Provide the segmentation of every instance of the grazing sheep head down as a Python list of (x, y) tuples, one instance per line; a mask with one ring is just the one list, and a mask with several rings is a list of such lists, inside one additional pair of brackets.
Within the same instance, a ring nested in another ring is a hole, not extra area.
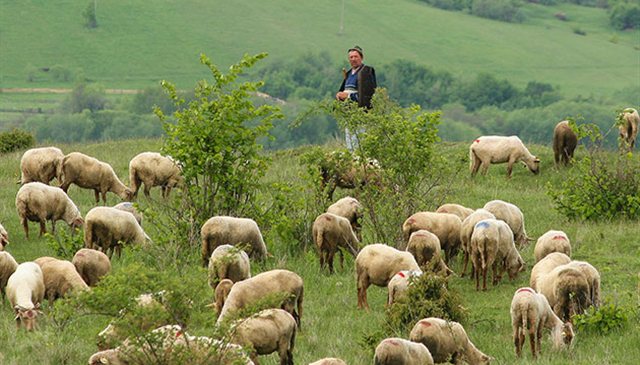
[(567, 346), (571, 345), (574, 339), (575, 335), (572, 323), (569, 321), (563, 324), (562, 329), (562, 340), (564, 345)]
[(20, 322), (25, 325), (25, 330), (30, 331), (35, 329), (37, 315), (41, 312), (37, 309), (39, 309), (39, 303), (34, 308), (30, 309), (26, 309), (21, 307), (17, 305), (14, 308), (16, 315), (15, 320), (18, 321), (17, 325), (20, 326)]
[(533, 161), (530, 163), (524, 162), (523, 160), (523, 163), (532, 173), (537, 174), (539, 173), (539, 169), (540, 159), (536, 157), (534, 157)]

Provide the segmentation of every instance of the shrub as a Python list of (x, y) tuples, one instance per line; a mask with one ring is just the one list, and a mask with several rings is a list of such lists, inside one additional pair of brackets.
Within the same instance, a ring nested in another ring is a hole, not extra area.
[(617, 1), (609, 10), (609, 21), (612, 27), (617, 30), (636, 29), (640, 29), (640, 4), (634, 1)]
[(58, 257), (71, 260), (77, 251), (84, 247), (84, 242), (82, 233), (77, 230), (75, 232), (69, 233), (65, 229), (59, 230), (59, 234), (55, 236), (51, 234), (45, 234), (46, 242), (47, 247), (53, 251), (56, 257)]
[(629, 318), (632, 313), (632, 310), (615, 304), (605, 304), (598, 308), (590, 307), (586, 310), (584, 314), (579, 314), (573, 317), (573, 321), (578, 331), (590, 332), (605, 335), (617, 329), (622, 328), (627, 325)]
[(105, 91), (102, 86), (92, 83), (81, 82), (74, 87), (71, 93), (62, 104), (62, 110), (69, 113), (80, 113), (86, 109), (92, 112), (105, 109), (107, 106), (107, 101)]
[(471, 7), (471, 13), (477, 16), (500, 21), (518, 23), (523, 22), (525, 18), (519, 7), (519, 3), (513, 0), (473, 0), (473, 3)]
[(8, 132), (4, 132), (0, 133), (0, 153), (7, 153), (29, 148), (35, 146), (35, 140), (34, 136), (30, 133), (19, 129), (14, 129)]

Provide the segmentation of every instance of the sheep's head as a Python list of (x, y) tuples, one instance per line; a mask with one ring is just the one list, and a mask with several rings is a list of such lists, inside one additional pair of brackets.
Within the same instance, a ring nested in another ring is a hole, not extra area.
[(17, 325), (19, 328), (22, 323), (27, 331), (31, 331), (35, 329), (36, 323), (36, 319), (39, 313), (41, 313), (39, 310), (39, 304), (35, 304), (37, 305), (33, 308), (27, 309), (21, 307), (17, 305), (14, 308), (16, 315), (15, 320), (18, 321)]
[(7, 246), (9, 243), (8, 233), (4, 232), (1, 234), (0, 235), (0, 251), (3, 251), (5, 246)]
[(572, 323), (570, 321), (566, 321), (568, 322), (563, 323), (562, 328), (562, 335), (561, 333), (563, 344), (567, 347), (571, 345), (575, 336)]
[(125, 188), (123, 195), (121, 198), (126, 201), (133, 201), (134, 199), (134, 192), (129, 188)]
[(534, 156), (533, 160), (530, 162), (525, 163), (525, 164), (532, 173), (536, 174), (540, 173), (539, 172), (540, 159)]

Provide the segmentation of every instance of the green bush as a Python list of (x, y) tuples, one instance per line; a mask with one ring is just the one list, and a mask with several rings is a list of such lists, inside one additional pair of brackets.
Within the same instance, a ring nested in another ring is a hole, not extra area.
[(54, 253), (55, 257), (71, 260), (77, 251), (84, 247), (84, 241), (82, 233), (78, 230), (69, 234), (65, 229), (63, 229), (57, 231), (60, 232), (56, 235), (48, 234), (45, 235), (46, 240), (46, 244)]
[(92, 83), (79, 82), (73, 89), (71, 93), (62, 104), (62, 111), (70, 113), (80, 113), (87, 109), (92, 112), (105, 109), (107, 106), (107, 101), (105, 91), (102, 86)]
[(471, 13), (474, 15), (485, 18), (507, 22), (520, 23), (524, 21), (525, 17), (520, 8), (519, 2), (512, 0), (473, 0), (471, 8)]
[(606, 304), (599, 307), (600, 308), (591, 307), (586, 310), (584, 314), (579, 314), (573, 317), (573, 321), (578, 331), (590, 332), (605, 335), (628, 324), (629, 318), (632, 314), (632, 310), (615, 304)]
[(35, 140), (34, 136), (30, 133), (19, 129), (14, 129), (8, 132), (4, 132), (0, 133), (0, 153), (7, 153), (29, 148), (35, 146)]
[(618, 30), (635, 29), (640, 29), (640, 4), (636, 1), (617, 1), (609, 10), (609, 21), (612, 27)]

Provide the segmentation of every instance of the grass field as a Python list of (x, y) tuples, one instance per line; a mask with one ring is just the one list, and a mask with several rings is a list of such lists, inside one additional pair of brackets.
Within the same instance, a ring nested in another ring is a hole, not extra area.
[[(598, 269), (602, 276), (602, 294), (606, 302), (619, 304), (636, 311), (626, 328), (604, 335), (578, 332), (574, 348), (568, 352), (554, 353), (547, 335), (543, 342), (543, 352), (539, 361), (533, 361), (528, 350), (522, 360), (516, 360), (512, 343), (509, 310), (511, 298), (516, 288), (528, 285), (530, 269), (533, 264), (533, 244), (521, 251), (528, 268), (513, 283), (506, 280), (485, 292), (476, 292), (471, 280), (455, 277), (450, 280), (450, 287), (461, 292), (464, 306), (469, 310), (469, 322), (466, 326), (467, 333), (479, 349), (496, 358), (495, 364), (636, 364), (640, 354), (640, 331), (637, 311), (640, 304), (640, 230), (637, 222), (618, 221), (606, 222), (569, 222), (553, 210), (551, 201), (545, 194), (545, 185), (549, 182), (557, 184), (566, 172), (553, 169), (550, 147), (544, 146), (530, 146), (530, 150), (542, 159), (541, 174), (536, 177), (523, 168), (515, 168), (512, 180), (504, 179), (505, 166), (491, 166), (488, 176), (471, 179), (466, 173), (466, 144), (442, 144), (441, 150), (463, 169), (463, 173), (450, 181), (450, 195), (444, 200), (476, 208), (493, 199), (502, 199), (518, 205), (524, 213), (527, 233), (536, 238), (551, 228), (565, 231), (571, 239), (574, 259), (587, 260)], [(313, 250), (300, 250), (293, 254), (286, 248), (296, 243), (271, 240), (266, 243), (274, 256), (262, 264), (252, 264), (253, 274), (273, 268), (287, 268), (300, 274), (305, 282), (303, 330), (298, 334), (294, 354), (295, 364), (306, 364), (322, 357), (333, 356), (344, 358), (349, 364), (372, 364), (372, 352), (360, 344), (364, 336), (383, 328), (386, 290), (376, 287), (369, 288), (370, 311), (357, 310), (353, 259), (348, 256), (344, 269), (338, 269), (334, 276), (320, 271), (317, 256)], [(110, 318), (98, 315), (80, 316), (62, 330), (49, 317), (50, 310), (46, 302), (39, 330), (32, 333), (16, 332), (12, 310), (5, 300), (0, 306), (0, 363), (10, 365), (49, 364), (84, 364), (92, 353), (96, 351), (95, 336), (108, 322)], [(20, 152), (0, 156), (0, 221), (9, 232), (11, 241), (7, 249), (20, 263), (53, 253), (42, 238), (36, 238), (37, 224), (30, 224), (32, 239), (25, 240), (15, 209), (14, 201), (18, 186)], [(160, 149), (160, 140), (128, 140), (84, 145), (60, 145), (64, 152), (81, 151), (112, 164), (117, 174), (126, 182), (128, 162), (138, 152)], [(194, 297), (195, 306), (189, 326), (193, 334), (204, 335), (210, 332), (215, 318), (214, 313), (203, 305), (211, 300), (212, 293), (207, 288), (205, 271), (195, 265), (175, 274), (197, 279), (198, 286), (193, 289), (194, 296), (207, 292), (205, 297)], [(278, 151), (265, 180), (301, 184), (299, 155), (305, 149)], [(94, 205), (92, 192), (72, 186), (69, 193), (84, 215)], [(119, 272), (139, 260), (132, 252), (125, 252), (122, 258), (113, 260), (113, 272)], [(276, 354), (264, 358), (263, 364), (278, 364)], [(427, 210), (435, 209), (434, 202), (424, 201), (419, 208)], [(138, 202), (144, 207), (156, 203), (143, 197)], [(365, 225), (364, 243), (372, 243)], [(147, 224), (145, 228), (153, 239), (155, 230)], [(453, 267), (456, 272), (461, 270), (460, 260), (456, 260)], [(110, 194), (108, 204), (113, 205), (119, 200)], [(58, 230), (67, 230), (66, 224), (58, 222)], [(351, 192), (339, 190), (336, 198)], [(153, 191), (153, 197), (159, 200), (159, 191)], [(577, 150), (577, 157), (581, 158), (585, 151)], [(407, 337), (409, 333), (398, 333), (397, 336)]]

